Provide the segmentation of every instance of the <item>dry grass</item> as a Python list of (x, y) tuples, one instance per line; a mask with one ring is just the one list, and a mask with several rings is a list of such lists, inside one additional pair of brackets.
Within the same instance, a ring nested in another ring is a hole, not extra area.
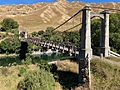
[(65, 71), (69, 71), (74, 73), (78, 73), (78, 64), (69, 60), (65, 60), (63, 61), (59, 61), (57, 62), (58, 70)]
[[(20, 68), (23, 67), (27, 69), (27, 72), (34, 71), (34, 70), (38, 70), (40, 68), (36, 65), (35, 65), (31, 64), (33, 65), (28, 65), (27, 67), (23, 65), (19, 65), (10, 67), (0, 67), (0, 90), (17, 90), (17, 87), (19, 82), (24, 79), (24, 75), (20, 75)], [(55, 90), (62, 90), (62, 86), (57, 82), (55, 84)]]
[[(99, 59), (95, 59), (97, 60), (93, 60), (91, 63), (92, 81), (92, 89), (90, 90), (119, 90), (120, 88), (120, 66), (114, 64), (110, 64), (109, 62), (102, 61)], [(63, 61), (59, 61), (57, 64), (58, 68), (59, 66), (58, 70), (67, 71), (78, 73), (78, 64), (74, 62), (71, 62), (70, 60), (67, 60)], [(88, 88), (78, 87), (76, 87), (75, 90), (88, 90)], [(112, 58), (113, 60), (116, 58)]]
[(120, 62), (120, 57), (109, 57), (106, 59), (111, 60), (116, 62)]
[(55, 90), (63, 90), (61, 85), (57, 82), (55, 84)]
[[(62, 1), (64, 2), (59, 1), (61, 2), (49, 3), (41, 3), (30, 5), (19, 5), (0, 6), (1, 7), (0, 10), (0, 21), (1, 21), (5, 18), (12, 18), (18, 21), (20, 25), (20, 26), (24, 27), (28, 29), (28, 32), (30, 32), (43, 30), (47, 29), (45, 28), (51, 26), (55, 27), (63, 22), (67, 19), (69, 18), (75, 13), (79, 10), (83, 8), (84, 6), (89, 5), (93, 6), (106, 7), (110, 8), (114, 7), (115, 8), (119, 8), (119, 3), (110, 3), (96, 4), (92, 4), (91, 2), (91, 4), (80, 2), (74, 2), (70, 3), (66, 2)], [(71, 22), (73, 26), (73, 21), (74, 21), (76, 25), (76, 22), (78, 22), (79, 24), (81, 16), (80, 14), (72, 21), (71, 19), (70, 23), (67, 23), (69, 28), (70, 28), (70, 24)], [(91, 10), (94, 11), (100, 11), (102, 10), (96, 9)], [(60, 31), (63, 31), (63, 29), (60, 29)], [(15, 13), (11, 13), (11, 11), (13, 12)], [(67, 26), (66, 24), (65, 26)], [(64, 26), (63, 28), (65, 28)]]
[[(2, 74), (0, 75), (0, 90), (16, 90), (17, 89), (17, 86), (20, 80), (22, 80), (23, 77), (20, 77), (18, 76), (19, 70), (18, 70), (18, 67), (10, 67), (10, 68), (6, 68), (6, 71), (4, 70), (4, 71), (2, 71), (3, 68), (0, 69), (0, 73)], [(3, 72), (4, 72), (4, 73)]]
[(11, 36), (15, 34), (8, 32), (7, 32), (0, 32), (0, 35), (6, 35)]
[(0, 54), (1, 59), (3, 57), (13, 57), (18, 55), (15, 54), (8, 54), (10, 55), (4, 54)]
[[(92, 80), (92, 90), (119, 90), (120, 86), (120, 67), (115, 65), (108, 64), (108, 62), (104, 62), (99, 60), (98, 58), (97, 60), (93, 60), (91, 63)], [(25, 67), (22, 65), (16, 65), (18, 66), (6, 67), (1, 67), (0, 70), (0, 90), (16, 90), (18, 83), (25, 77), (23, 76), (19, 77), (18, 75), (20, 71), (19, 70), (20, 67)], [(65, 71), (72, 72), (77, 74), (78, 72), (78, 64), (69, 60), (64, 60), (66, 61), (58, 61), (57, 66), (58, 66), (58, 70), (65, 72)], [(38, 67), (35, 65), (29, 65), (27, 68), (28, 71), (34, 70), (38, 70)], [(56, 85), (55, 90), (63, 90), (63, 86), (60, 83), (56, 82)], [(87, 88), (79, 87), (75, 87), (75, 90), (87, 90)], [(71, 83), (73, 83), (72, 81)]]
[[(1, 67), (0, 70), (0, 90), (17, 90), (18, 83), (25, 77), (22, 75), (23, 76), (19, 76), (20, 71), (18, 70), (22, 67), (26, 67), (22, 65), (16, 65), (18, 66), (6, 67)], [(37, 68), (36, 65), (29, 65), (27, 69), (27, 71), (36, 70), (38, 70), (38, 66)]]
[(92, 90), (119, 90), (120, 88), (120, 76), (119, 78), (120, 74), (120, 66), (116, 66), (118, 65), (107, 63), (109, 62), (102, 61), (99, 59), (95, 59), (97, 60), (93, 60), (91, 64), (92, 78)]

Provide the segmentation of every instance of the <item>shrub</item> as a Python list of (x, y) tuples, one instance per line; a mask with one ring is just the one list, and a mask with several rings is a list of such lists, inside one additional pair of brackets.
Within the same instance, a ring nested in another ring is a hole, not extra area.
[(18, 73), (19, 76), (24, 75), (27, 73), (27, 68), (25, 67), (20, 67), (19, 70), (19, 75)]
[(54, 90), (55, 85), (55, 81), (52, 74), (50, 72), (43, 70), (45, 69), (41, 69), (38, 71), (36, 71), (28, 73), (25, 77), (25, 79), (18, 84), (18, 89), (21, 90)]
[(50, 71), (51, 67), (52, 66), (47, 63), (48, 62), (41, 61), (39, 65), (39, 68), (42, 69), (47, 70), (45, 71)]
[(15, 29), (19, 27), (19, 24), (11, 18), (5, 18), (1, 23), (2, 26), (1, 30), (5, 31)]
[(4, 53), (9, 54), (18, 53), (19, 52), (20, 42), (17, 37), (13, 36), (15, 37), (8, 38), (1, 42), (0, 45), (0, 53)]
[(32, 60), (30, 56), (27, 56), (27, 57), (23, 63), (23, 64), (28, 65), (32, 64)]

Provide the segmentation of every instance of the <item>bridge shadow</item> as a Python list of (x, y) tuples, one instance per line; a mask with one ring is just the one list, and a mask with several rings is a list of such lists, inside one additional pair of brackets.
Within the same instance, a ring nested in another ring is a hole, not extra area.
[[(22, 65), (23, 63), (19, 56), (6, 56), (4, 57), (0, 57), (0, 66), (6, 67), (7, 66), (13, 66), (14, 64), (14, 66), (18, 65)], [(61, 55), (56, 57), (44, 55), (40, 56), (42, 57), (39, 57), (35, 56), (37, 57), (31, 56), (32, 61), (31, 62), (32, 64), (41, 63), (41, 61), (44, 62), (48, 62), (52, 61), (59, 60), (63, 61), (64, 59), (69, 58), (70, 60), (70, 57), (66, 56), (67, 57), (62, 57)], [(72, 56), (71, 59), (72, 61)]]
[(55, 75), (56, 73), (55, 78), (55, 80), (60, 83), (63, 87), (62, 86), (63, 90), (71, 90), (71, 88), (74, 88), (78, 86), (78, 75), (79, 74), (68, 71), (56, 71)]

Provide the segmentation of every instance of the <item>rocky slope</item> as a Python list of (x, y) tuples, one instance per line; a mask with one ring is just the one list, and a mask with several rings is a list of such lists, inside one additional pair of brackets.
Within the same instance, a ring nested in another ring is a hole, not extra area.
[[(2, 20), (4, 18), (9, 17), (13, 18), (17, 20), (21, 26), (26, 28), (31, 32), (36, 31), (43, 30), (47, 27), (52, 26), (54, 27), (65, 21), (65, 20), (69, 18), (76, 12), (81, 9), (85, 6), (87, 5), (92, 6), (97, 6), (102, 7), (113, 8), (120, 9), (120, 2), (116, 3), (112, 2), (106, 3), (102, 3), (98, 4), (92, 3), (74, 2), (69, 2), (61, 0), (57, 2), (47, 3), (43, 3), (43, 2), (35, 4), (29, 5), (1, 5), (0, 8), (0, 20)], [(67, 27), (66, 28), (71, 27), (69, 26), (77, 23), (81, 21), (80, 20), (81, 16), (79, 14), (75, 19), (71, 20), (68, 24), (64, 25)], [(93, 9), (94, 11), (98, 11), (98, 9)]]

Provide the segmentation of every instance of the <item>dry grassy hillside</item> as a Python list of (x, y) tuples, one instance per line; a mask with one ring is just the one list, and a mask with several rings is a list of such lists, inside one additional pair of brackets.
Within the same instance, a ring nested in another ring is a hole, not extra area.
[[(75, 2), (71, 2), (63, 1), (59, 0), (61, 1), (50, 3), (41, 3), (43, 2), (39, 3), (30, 5), (6, 5), (8, 6), (1, 5), (0, 8), (0, 20), (2, 20), (4, 18), (9, 17), (13, 18), (17, 20), (21, 26), (27, 28), (30, 32), (42, 30), (46, 29), (46, 27), (53, 26), (55, 27), (56, 26), (63, 22), (67, 19), (71, 17), (75, 12), (87, 5), (92, 6), (98, 6), (102, 7), (115, 8), (120, 9), (120, 3), (112, 3), (114, 2), (107, 3), (103, 3), (99, 4), (91, 3)], [(78, 23), (80, 18), (81, 18), (80, 16), (78, 17), (74, 20), (70, 22), (69, 23), (68, 27), (70, 27), (69, 25), (74, 23), (72, 22)], [(96, 9), (94, 9), (94, 11), (99, 11)], [(67, 27), (63, 27), (62, 29), (61, 27), (61, 31), (63, 28), (67, 28)]]

